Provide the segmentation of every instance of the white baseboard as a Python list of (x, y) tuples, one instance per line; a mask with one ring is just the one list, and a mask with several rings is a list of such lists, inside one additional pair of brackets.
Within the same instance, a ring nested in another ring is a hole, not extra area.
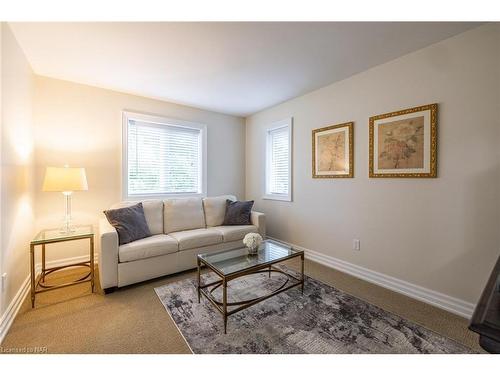
[(463, 317), (469, 319), (474, 311), (475, 305), (469, 302), (429, 289), (365, 268), (333, 257), (305, 248), (276, 239), (268, 236), (268, 238), (285, 243), (293, 247), (304, 251), (306, 258), (316, 262), (364, 280), (429, 304)]
[(28, 294), (30, 289), (30, 275), (29, 275), (22, 284), (20, 288), (9, 305), (0, 319), (0, 344), (2, 343), (16, 316), (24, 300)]
[[(0, 319), (0, 344), (2, 343), (16, 316), (23, 302), (30, 292), (30, 275), (28, 275), (4, 313)], [(46, 263), (47, 268), (63, 266), (73, 263), (78, 263), (88, 261), (89, 255), (80, 256), (50, 261)], [(37, 277), (41, 270), (41, 265), (39, 262), (35, 267), (35, 273)], [(95, 258), (95, 262), (97, 265), (97, 261)]]

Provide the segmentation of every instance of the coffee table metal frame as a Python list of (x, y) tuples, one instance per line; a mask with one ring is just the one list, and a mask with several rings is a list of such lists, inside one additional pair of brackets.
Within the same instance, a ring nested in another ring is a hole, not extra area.
[[(201, 255), (197, 255), (197, 281), (198, 301), (200, 304), (202, 295), (222, 314), (224, 323), (224, 333), (227, 334), (227, 318), (231, 315), (292, 288), (297, 286), (301, 286), (302, 295), (304, 292), (304, 251), (294, 249), (294, 253), (284, 257), (227, 274), (223, 273), (204, 259)], [(286, 281), (278, 288), (270, 293), (263, 296), (241, 301), (232, 302), (228, 302), (227, 297), (227, 286), (229, 281), (242, 277), (259, 273), (268, 273), (270, 278), (272, 273), (279, 273), (287, 276)], [(274, 266), (275, 264), (298, 257), (301, 259), (301, 277), (299, 278)], [(221, 279), (202, 285), (201, 282), (201, 268), (205, 266), (215, 273)], [(216, 300), (212, 293), (222, 285), (222, 301)], [(227, 309), (232, 306), (236, 306), (236, 308), (229, 310)]]

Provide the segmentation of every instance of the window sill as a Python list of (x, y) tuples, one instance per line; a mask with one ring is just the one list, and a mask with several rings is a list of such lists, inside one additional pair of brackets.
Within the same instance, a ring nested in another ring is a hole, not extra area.
[(270, 200), (283, 201), (292, 202), (291, 196), (286, 195), (270, 194), (266, 194), (261, 198), (265, 200)]
[(179, 193), (177, 194), (150, 194), (140, 195), (124, 196), (123, 199), (125, 201), (138, 201), (152, 199), (160, 200), (176, 198), (190, 198), (195, 197), (204, 198), (208, 195), (205, 193)]

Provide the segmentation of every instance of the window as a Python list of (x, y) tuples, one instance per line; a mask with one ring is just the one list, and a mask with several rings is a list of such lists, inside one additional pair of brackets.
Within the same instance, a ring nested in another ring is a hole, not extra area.
[(264, 199), (269, 199), (291, 201), (292, 199), (292, 145), (292, 119), (290, 118), (273, 124), (267, 130), (266, 169), (266, 190)]
[(123, 175), (124, 179), (123, 194), (125, 199), (174, 196), (204, 196), (206, 192), (206, 129), (205, 125), (147, 115), (123, 112)]

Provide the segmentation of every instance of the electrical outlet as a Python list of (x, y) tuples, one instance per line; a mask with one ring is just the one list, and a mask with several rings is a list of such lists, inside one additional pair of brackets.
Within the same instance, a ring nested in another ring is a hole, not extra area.
[(3, 273), (5, 274), (2, 274), (1, 279), (1, 288), (2, 292), (5, 290), (6, 284), (7, 273)]
[(360, 251), (360, 240), (358, 239), (354, 239), (353, 242), (353, 250), (358, 251)]

